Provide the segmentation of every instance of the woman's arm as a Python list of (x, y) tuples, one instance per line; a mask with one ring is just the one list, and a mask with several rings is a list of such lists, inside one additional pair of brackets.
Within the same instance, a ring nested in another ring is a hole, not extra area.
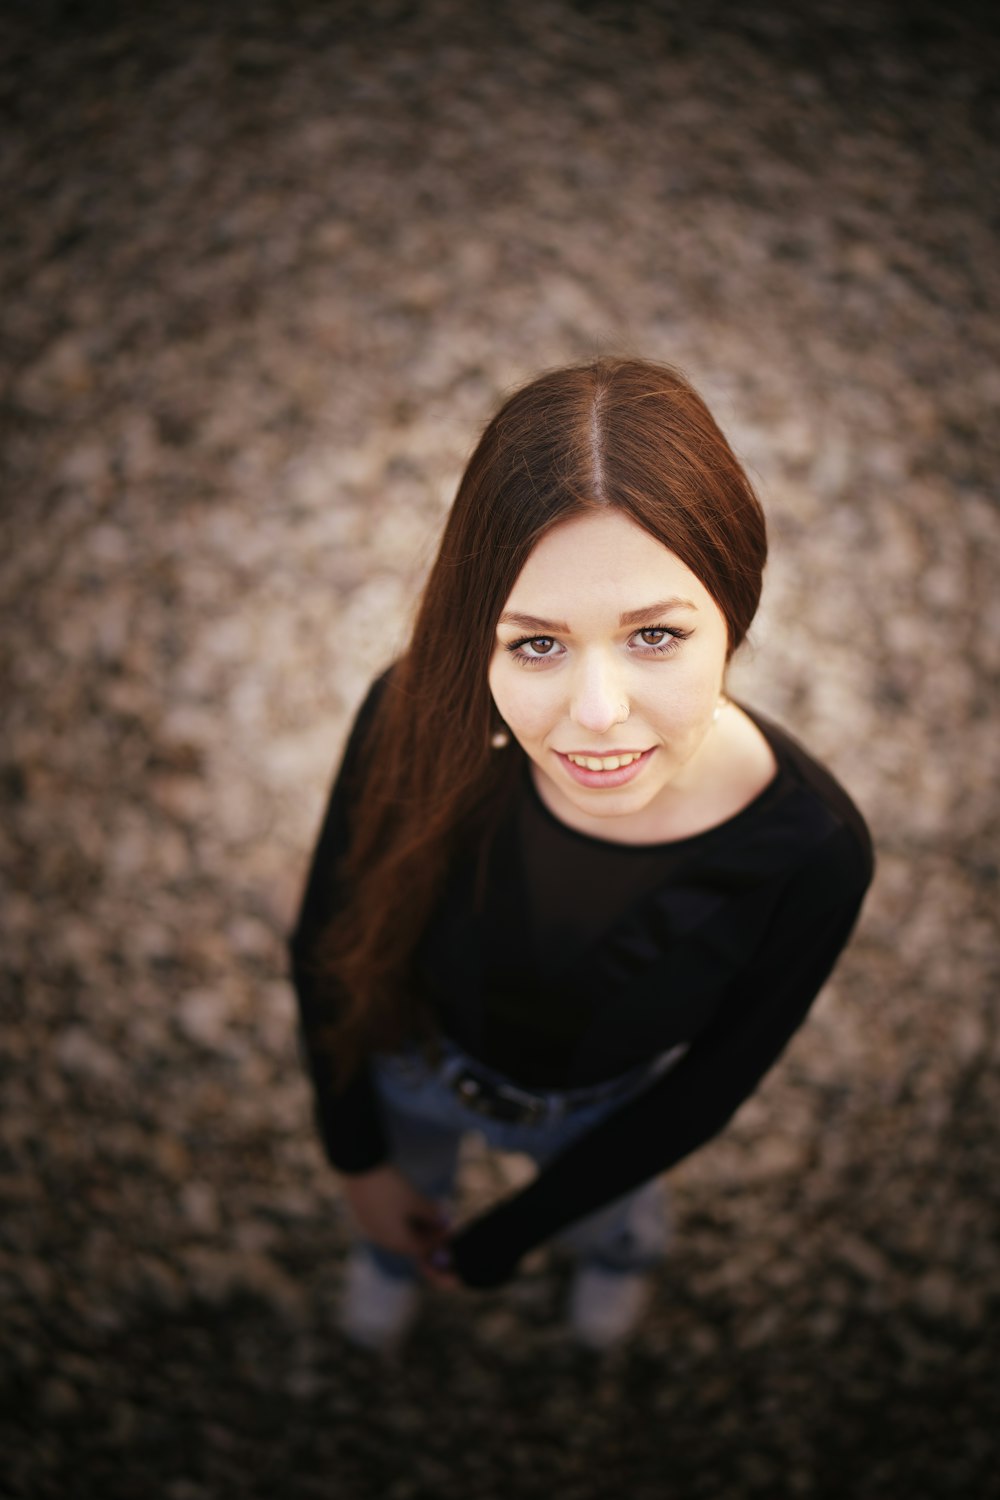
[(340, 865), (348, 847), (348, 815), (362, 743), (386, 680), (384, 674), (373, 686), (357, 715), (332, 789), (312, 859), (296, 925), (289, 941), (291, 973), (298, 1003), (303, 1060), (313, 1083), (317, 1123), (329, 1161), (344, 1174), (361, 1174), (381, 1166), (388, 1156), (377, 1099), (368, 1066), (362, 1065), (343, 1092), (334, 1090), (331, 1056), (321, 1040), (336, 1011), (336, 991), (330, 980), (315, 971), (317, 943), (335, 914), (341, 899)]
[(531, 1184), (458, 1232), (450, 1243), (455, 1267), (464, 1283), (485, 1288), (506, 1281), (524, 1254), (562, 1229), (664, 1171), (717, 1134), (756, 1087), (798, 1029), (849, 938), (872, 873), (871, 857), (847, 831), (840, 831), (791, 876), (756, 959), (730, 987), (710, 1025), (692, 1044), (684, 1059), (649, 1088), (599, 1124), (540, 1172)]

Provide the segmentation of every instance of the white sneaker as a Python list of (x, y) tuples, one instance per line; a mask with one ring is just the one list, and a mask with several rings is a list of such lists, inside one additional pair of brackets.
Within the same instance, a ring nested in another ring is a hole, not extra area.
[(595, 1351), (609, 1351), (633, 1332), (650, 1300), (653, 1284), (646, 1273), (608, 1270), (596, 1265), (581, 1265), (576, 1271), (572, 1286), (569, 1311), (570, 1324), (578, 1342)]
[(386, 1354), (394, 1352), (409, 1330), (419, 1309), (420, 1289), (416, 1281), (403, 1277), (395, 1277), (383, 1272), (367, 1252), (355, 1250), (347, 1262), (338, 1318), (338, 1327), (350, 1341), (371, 1351)]

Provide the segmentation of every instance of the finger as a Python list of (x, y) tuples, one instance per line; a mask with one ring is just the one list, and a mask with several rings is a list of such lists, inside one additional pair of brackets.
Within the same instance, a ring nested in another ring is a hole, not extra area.
[(454, 1291), (459, 1289), (462, 1285), (454, 1272), (438, 1268), (428, 1262), (428, 1258), (424, 1255), (419, 1262), (419, 1268), (424, 1278), (431, 1284), (442, 1289)]
[(407, 1224), (415, 1236), (419, 1237), (423, 1245), (432, 1247), (443, 1240), (450, 1228), (450, 1220), (443, 1210), (434, 1209), (431, 1214), (415, 1213), (407, 1216)]
[(449, 1246), (442, 1242), (424, 1253), (420, 1261), (429, 1278), (439, 1285), (452, 1288), (458, 1287), (460, 1283), (455, 1271), (452, 1253)]
[(437, 1289), (450, 1292), (456, 1292), (461, 1289), (461, 1285), (455, 1277), (441, 1275), (424, 1270), (423, 1275), (426, 1282)]

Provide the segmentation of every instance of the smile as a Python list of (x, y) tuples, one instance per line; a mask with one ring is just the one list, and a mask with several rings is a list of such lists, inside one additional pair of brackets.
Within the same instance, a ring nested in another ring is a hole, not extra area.
[(615, 770), (622, 766), (626, 766), (639, 758), (642, 752), (635, 751), (612, 756), (598, 757), (571, 753), (567, 753), (567, 758), (576, 765), (584, 767), (592, 771), (606, 771)]
[(576, 784), (592, 789), (612, 789), (625, 785), (639, 775), (653, 754), (655, 747), (642, 751), (625, 750), (612, 755), (595, 756), (580, 752), (554, 752), (565, 771)]

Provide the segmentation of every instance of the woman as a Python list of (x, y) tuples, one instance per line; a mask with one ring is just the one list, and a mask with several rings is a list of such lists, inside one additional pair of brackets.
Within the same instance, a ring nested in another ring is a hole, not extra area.
[[(493, 1287), (505, 1281), (531, 1248), (560, 1235), (579, 1256), (570, 1313), (578, 1338), (595, 1347), (610, 1347), (636, 1323), (665, 1240), (657, 1177), (717, 1133), (754, 1089), (793, 1035), (848, 939), (873, 871), (871, 845), (862, 817), (833, 777), (777, 726), (725, 697), (725, 669), (756, 613), (766, 552), (765, 521), (750, 483), (701, 399), (676, 371), (637, 360), (603, 360), (543, 375), (512, 396), (486, 429), (464, 473), (406, 653), (373, 687), (358, 716), (322, 827), (291, 952), (320, 1129), (361, 1234), (347, 1273), (342, 1326), (358, 1342), (390, 1348), (413, 1319), (420, 1277), (443, 1286)], [(461, 1134), (471, 1129), (540, 1163), (534, 1180), (471, 1222), (449, 1227), (446, 1210)]]

